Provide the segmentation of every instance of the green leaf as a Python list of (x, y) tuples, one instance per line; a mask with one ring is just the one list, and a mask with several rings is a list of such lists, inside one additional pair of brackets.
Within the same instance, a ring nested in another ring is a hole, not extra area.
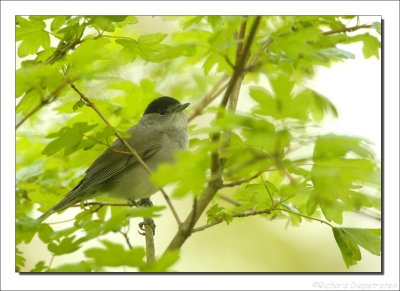
[[(284, 103), (288, 100), (292, 98), (291, 97), (292, 90), (294, 86), (294, 82), (290, 80), (290, 77), (284, 74), (278, 74), (280, 75), (270, 77), (269, 79), (274, 92), (274, 95)], [(278, 105), (278, 110), (280, 109)]]
[(144, 217), (149, 218), (153, 217), (158, 217), (160, 216), (159, 212), (166, 207), (160, 206), (153, 206), (151, 207), (142, 207), (132, 208), (116, 207), (112, 208), (112, 215), (110, 219), (105, 222), (103, 228), (105, 232), (112, 231), (116, 231), (128, 223), (130, 218), (137, 217)]
[(354, 59), (355, 55), (347, 51), (334, 47), (332, 48), (325, 48), (317, 50), (312, 53), (312, 56), (321, 61), (325, 62), (333, 60), (342, 59)]
[(27, 92), (19, 102), (16, 108), (16, 112), (22, 112), (25, 116), (29, 113), (36, 107), (41, 103), (42, 99), (41, 94), (36, 90), (32, 90), (28, 92)]
[(311, 194), (307, 200), (306, 207), (306, 211), (309, 216), (313, 214), (318, 206), (319, 204), (318, 196), (316, 195)]
[(90, 131), (98, 125), (95, 124), (89, 125), (85, 122), (77, 122), (71, 127), (64, 127), (57, 132), (47, 136), (49, 138), (57, 138), (52, 141), (43, 149), (42, 154), (49, 156), (54, 154), (63, 149), (64, 149), (64, 155), (68, 155), (77, 150), (78, 150), (79, 146), (81, 143), (84, 133)]
[[(106, 16), (93, 16), (92, 18), (91, 16), (91, 20), (89, 23), (93, 25), (93, 26), (97, 28), (101, 31), (114, 32), (115, 30), (113, 20)], [(124, 20), (126, 18), (122, 16)]]
[(22, 242), (27, 243), (29, 243), (33, 238), (35, 234), (36, 234), (40, 227), (40, 223), (33, 219), (28, 217), (23, 217), (25, 218), (19, 218), (16, 223), (16, 244), (18, 244)]
[(25, 265), (26, 261), (25, 257), (24, 257), (22, 252), (17, 248), (16, 249), (15, 259), (16, 263), (15, 270), (17, 272), (21, 272), (22, 269)]
[(336, 241), (342, 254), (343, 259), (345, 263), (348, 268), (353, 265), (357, 264), (357, 262), (361, 260), (361, 254), (358, 246), (356, 242), (350, 237), (346, 231), (340, 228), (337, 228), (333, 227), (332, 230)]
[(48, 243), (52, 241), (55, 233), (53, 229), (47, 224), (41, 224), (40, 228), (38, 232), (38, 235), (42, 242)]
[(139, 51), (138, 43), (136, 40), (124, 39), (117, 39), (116, 42), (117, 43), (124, 47), (123, 48), (119, 53), (122, 58), (127, 61), (132, 62), (135, 60), (138, 55)]
[(205, 16), (188, 16), (190, 17), (183, 18), (182, 27), (184, 29), (186, 29), (193, 25), (200, 23), (204, 17)]
[(363, 42), (363, 54), (365, 58), (369, 58), (373, 56), (375, 56), (378, 60), (379, 58), (379, 53), (381, 45), (380, 41), (374, 36), (370, 35), (369, 33), (365, 33), (365, 34), (358, 35), (350, 37), (344, 42), (347, 43), (359, 42), (359, 41)]
[(108, 266), (115, 267), (120, 266), (141, 267), (145, 264), (143, 260), (145, 255), (145, 252), (143, 248), (133, 248), (129, 250), (125, 250), (121, 244), (116, 244), (105, 240), (101, 241), (105, 248), (92, 248), (88, 249), (84, 252), (86, 257), (94, 260), (96, 266), (102, 267), (103, 266)]
[(380, 34), (381, 34), (381, 22), (373, 22), (372, 25), (373, 28)]
[(75, 272), (79, 272), (83, 273), (92, 272), (100, 269), (95, 267), (91, 262), (84, 261), (80, 261), (82, 262), (68, 264), (64, 264), (58, 267), (49, 269), (49, 272), (61, 272), (66, 273)]
[(58, 30), (66, 21), (66, 20), (70, 18), (70, 16), (55, 16), (51, 24), (50, 28), (52, 32), (54, 32)]
[(257, 86), (252, 86), (249, 93), (251, 98), (253, 98), (260, 105), (253, 111), (256, 113), (264, 115), (269, 115), (273, 117), (277, 117), (278, 116), (277, 105), (276, 101), (273, 95), (267, 89)]
[(375, 229), (353, 228), (341, 228), (351, 239), (366, 250), (375, 255), (380, 256), (381, 252), (381, 230), (379, 229)]
[(233, 216), (227, 212), (226, 213), (225, 208), (221, 207), (217, 204), (214, 204), (213, 206), (208, 209), (206, 213), (208, 218), (207, 217), (207, 222), (210, 223), (212, 223), (221, 219), (225, 221), (228, 225), (233, 219)]
[[(207, 147), (200, 147), (195, 151), (190, 151), (180, 152), (176, 154), (176, 162), (173, 164), (161, 164), (152, 175), (151, 178), (157, 185), (164, 186), (171, 183), (177, 183), (172, 193), (173, 197), (182, 197), (190, 193), (196, 196), (201, 194), (205, 186), (207, 179), (206, 172), (209, 167), (210, 160), (207, 158), (209, 154)], [(196, 168), (192, 166), (196, 164)]]
[(168, 35), (169, 34), (159, 33), (155, 33), (151, 34), (143, 35), (138, 38), (138, 42), (140, 46), (153, 46), (158, 44), (162, 42)]
[(85, 104), (83, 100), (81, 99), (77, 101), (73, 106), (73, 111), (75, 111), (84, 106)]
[(112, 57), (111, 52), (107, 48), (107, 46), (110, 42), (110, 40), (106, 38), (99, 38), (97, 39), (89, 39), (79, 45), (72, 53), (67, 56), (67, 61), (79, 74), (83, 74), (87, 69), (90, 73), (92, 69), (96, 69), (96, 64), (100, 64), (100, 62), (105, 63), (104, 61), (110, 60)]
[(361, 158), (371, 159), (374, 157), (374, 153), (370, 147), (368, 142), (364, 139), (356, 137), (342, 135), (329, 134), (318, 137), (314, 147), (313, 160), (316, 161), (323, 159), (336, 158), (341, 158), (345, 156), (350, 153), (355, 154)]
[(46, 26), (43, 20), (35, 19), (31, 18), (27, 19), (19, 16), (16, 17), (17, 22), (16, 35), (16, 41), (22, 41), (18, 48), (18, 56), (22, 58), (27, 56), (31, 54), (35, 54), (41, 46), (45, 49), (50, 48), (50, 38), (47, 32), (44, 30)]
[(32, 272), (43, 272), (46, 268), (47, 270), (46, 262), (44, 261), (39, 261), (31, 271)]
[(358, 246), (362, 247), (373, 254), (379, 256), (381, 252), (381, 233), (380, 229), (347, 228), (336, 228), (332, 228), (335, 239), (341, 251), (342, 255), (347, 267), (354, 265), (361, 260), (361, 254)]
[(54, 242), (54, 241), (48, 244), (48, 250), (54, 254), (55, 255), (62, 255), (72, 253), (78, 250), (81, 246), (79, 240), (74, 241), (75, 237), (76, 236), (69, 236), (71, 237), (66, 237), (59, 242)]

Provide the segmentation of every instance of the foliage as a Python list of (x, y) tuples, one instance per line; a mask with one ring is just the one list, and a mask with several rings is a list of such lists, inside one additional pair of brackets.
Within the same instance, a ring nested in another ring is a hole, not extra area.
[[(121, 233), (132, 217), (154, 217), (162, 215), (163, 207), (137, 208), (81, 203), (81, 210), (72, 223), (55, 226), (32, 219), (34, 209), (46, 211), (78, 182), (84, 170), (113, 140), (114, 133), (69, 85), (73, 83), (92, 100), (109, 121), (122, 133), (139, 119), (147, 104), (157, 96), (167, 95), (199, 105), (207, 92), (215, 92), (229, 83), (218, 84), (218, 80), (232, 80), (237, 68), (238, 52), (249, 39), (252, 27), (258, 26), (250, 46), (242, 83), (248, 86), (248, 91), (241, 90), (239, 99), (246, 99), (254, 105), (250, 112), (237, 113), (233, 108), (207, 106), (199, 111), (215, 117), (207, 124), (192, 122), (189, 150), (177, 154), (176, 164), (161, 165), (151, 179), (160, 186), (175, 184), (171, 194), (176, 199), (191, 196), (201, 199), (213, 184), (213, 156), (218, 155), (222, 166), (219, 174), (222, 182), (205, 210), (209, 222), (204, 229), (224, 221), (230, 223), (241, 217), (261, 215), (267, 220), (284, 219), (294, 226), (300, 226), (304, 219), (321, 221), (331, 228), (347, 268), (361, 260), (360, 246), (375, 255), (381, 255), (380, 229), (342, 227), (344, 213), (371, 209), (380, 214), (380, 164), (365, 139), (312, 130), (328, 116), (338, 117), (335, 105), (325, 96), (305, 86), (305, 82), (313, 77), (318, 66), (329, 66), (333, 63), (354, 58), (353, 54), (346, 51), (346, 44), (361, 42), (364, 58), (380, 57), (380, 41), (372, 32), (382, 33), (380, 23), (346, 28), (347, 22), (355, 17), (323, 16), (264, 16), (257, 25), (257, 17), (222, 16), (165, 17), (161, 20), (170, 26), (170, 32), (141, 33), (134, 29), (141, 19), (131, 16), (32, 16), (16, 18), (17, 55), (22, 61), (16, 72), (17, 160), (16, 211), (16, 271), (24, 270), (26, 258), (18, 248), (22, 243), (29, 244), (36, 235), (45, 244), (53, 257), (78, 252), (89, 240), (101, 241), (101, 247), (91, 247), (83, 251), (85, 260), (54, 267), (41, 259), (31, 271), (74, 272), (103, 271), (118, 267), (131, 267), (144, 272), (168, 272), (179, 258), (179, 250), (169, 250), (153, 262), (145, 262), (146, 250), (141, 247), (125, 248), (122, 236), (120, 242), (108, 240), (110, 233)], [(101, 197), (101, 201), (113, 203), (112, 199)], [(242, 27), (244, 40), (237, 39)], [(221, 196), (232, 202), (228, 205), (222, 201)]]

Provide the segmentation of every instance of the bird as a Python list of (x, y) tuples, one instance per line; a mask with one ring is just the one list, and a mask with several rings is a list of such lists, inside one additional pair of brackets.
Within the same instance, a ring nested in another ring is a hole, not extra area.
[[(82, 201), (95, 197), (104, 193), (111, 197), (133, 201), (140, 199), (147, 199), (160, 189), (150, 180), (148, 173), (133, 155), (129, 154), (127, 147), (117, 138), (111, 146), (104, 151), (89, 167), (80, 181), (62, 200), (38, 217), (37, 221), (42, 222), (50, 216)], [(168, 96), (162, 96), (149, 103), (145, 110), (143, 115), (137, 124), (127, 130), (130, 136), (126, 140), (131, 147), (135, 150), (147, 166), (153, 171), (161, 164), (174, 162), (174, 153), (188, 147), (188, 126), (187, 117), (183, 112), (191, 103), (182, 104), (177, 100)]]

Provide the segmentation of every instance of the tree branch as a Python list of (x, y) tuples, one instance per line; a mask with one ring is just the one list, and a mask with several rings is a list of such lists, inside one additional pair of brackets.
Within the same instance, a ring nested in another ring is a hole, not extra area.
[[(211, 177), (203, 193), (198, 199), (196, 208), (191, 211), (168, 246), (166, 251), (177, 249), (181, 247), (193, 231), (192, 226), (196, 224), (198, 220), (210, 202), (222, 185), (223, 160), (220, 163), (218, 151), (213, 151), (211, 154)], [(260, 22), (260, 17), (258, 16), (253, 23), (243, 49), (239, 42), (237, 49), (241, 51), (240, 57), (237, 61), (233, 74), (230, 80), (222, 101), (219, 107), (226, 107), (229, 99), (234, 95), (237, 97), (243, 75), (245, 64), (248, 57), (251, 45), (255, 36), (256, 31)], [(214, 143), (219, 142), (219, 135), (215, 134), (210, 137)], [(237, 100), (230, 103), (234, 111), (237, 102)], [(244, 24), (242, 23), (240, 31), (246, 31), (243, 28)], [(217, 114), (216, 118), (220, 118), (222, 115)], [(224, 145), (229, 147), (229, 141)]]
[(154, 228), (154, 222), (152, 218), (144, 218), (143, 221), (145, 232), (146, 252), (147, 262), (150, 263), (155, 261), (155, 252), (154, 235), (154, 231), (153, 226)]

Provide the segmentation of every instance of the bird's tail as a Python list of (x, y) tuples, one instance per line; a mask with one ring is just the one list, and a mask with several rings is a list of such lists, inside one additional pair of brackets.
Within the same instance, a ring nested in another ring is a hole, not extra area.
[(82, 200), (87, 198), (82, 196), (84, 195), (80, 195), (74, 191), (73, 191), (69, 193), (68, 193), (62, 200), (50, 209), (48, 210), (35, 220), (39, 221), (37, 222), (42, 222), (48, 218), (48, 217), (57, 212), (64, 210), (69, 207), (77, 203), (82, 201)]

